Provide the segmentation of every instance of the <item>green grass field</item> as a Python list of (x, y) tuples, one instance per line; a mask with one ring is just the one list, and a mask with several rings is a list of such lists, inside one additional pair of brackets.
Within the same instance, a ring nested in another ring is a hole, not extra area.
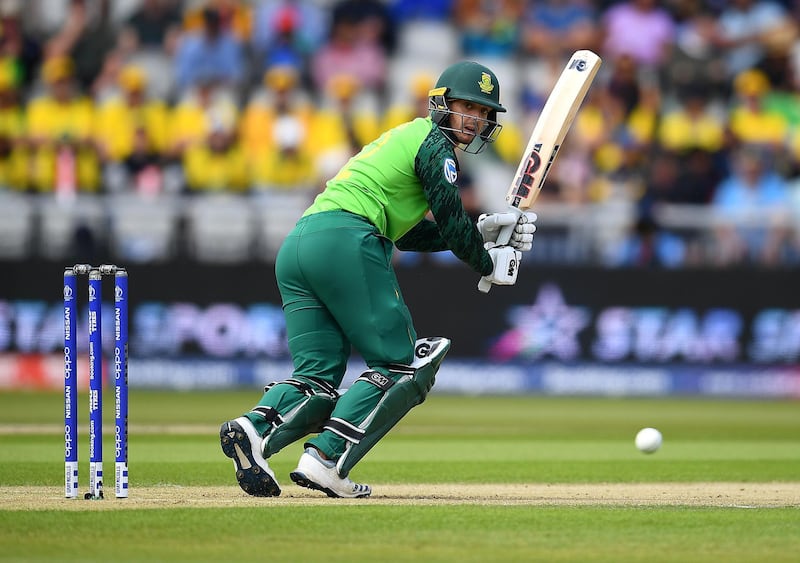
[[(63, 397), (59, 394), (0, 392), (0, 561), (224, 561), (248, 559), (303, 561), (796, 561), (800, 552), (800, 402), (777, 401), (432, 396), (411, 414), (354, 469), (352, 478), (372, 484), (373, 497), (359, 500), (330, 499), (294, 485), (288, 478), (302, 449), (296, 443), (270, 460), (285, 492), (276, 499), (249, 498), (236, 486), (230, 461), (221, 454), (217, 437), (219, 423), (248, 409), (259, 397), (258, 392), (170, 393), (132, 390), (130, 408), (130, 499), (113, 499), (113, 437), (105, 435), (106, 501), (63, 499)], [(644, 455), (632, 445), (636, 431), (645, 425), (659, 428), (666, 439), (660, 452)], [(88, 484), (88, 438), (81, 428), (81, 492)], [(113, 429), (112, 408), (106, 407), (106, 431)], [(80, 415), (85, 422), (85, 399), (82, 395)]]

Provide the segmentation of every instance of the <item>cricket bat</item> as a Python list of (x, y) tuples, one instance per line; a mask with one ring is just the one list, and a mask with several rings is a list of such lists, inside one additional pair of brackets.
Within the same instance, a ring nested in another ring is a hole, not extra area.
[[(589, 50), (577, 50), (571, 57), (556, 83), (542, 110), (536, 123), (505, 199), (510, 206), (510, 210), (522, 213), (531, 207), (541, 191), (549, 171), (584, 99), (602, 63), (601, 57)], [(501, 230), (497, 240), (497, 246), (508, 244), (515, 225), (511, 225)], [(492, 284), (483, 277), (477, 286), (481, 292), (488, 292)]]

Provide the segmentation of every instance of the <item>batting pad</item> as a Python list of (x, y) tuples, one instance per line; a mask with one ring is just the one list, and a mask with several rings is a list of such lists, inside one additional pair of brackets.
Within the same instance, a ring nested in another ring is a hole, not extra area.
[(435, 382), (435, 376), (450, 347), (450, 340), (442, 337), (430, 337), (417, 340), (415, 344), (414, 361), (407, 367), (412, 368), (401, 375), (389, 386), (383, 381), (374, 381), (374, 372), (366, 372), (362, 378), (385, 392), (375, 407), (358, 427), (353, 429), (359, 437), (356, 441), (348, 441), (344, 454), (337, 461), (337, 473), (342, 477), (346, 477), (354, 465), (414, 407), (422, 403)]

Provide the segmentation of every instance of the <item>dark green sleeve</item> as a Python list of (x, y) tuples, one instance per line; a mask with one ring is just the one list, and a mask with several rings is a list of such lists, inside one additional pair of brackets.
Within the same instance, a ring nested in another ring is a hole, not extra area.
[(426, 252), (449, 250), (481, 275), (487, 275), (492, 272), (493, 266), (490, 256), (483, 246), (483, 240), (472, 220), (463, 207), (460, 197), (458, 185), (447, 180), (444, 171), (444, 163), (449, 157), (458, 165), (454, 150), (438, 128), (434, 127), (431, 132), (421, 145), (416, 157), (415, 168), (436, 223), (423, 220), (397, 241), (398, 249)]
[(435, 252), (449, 250), (447, 243), (441, 235), (438, 226), (435, 222), (423, 219), (402, 237), (396, 241), (395, 245), (398, 249), (406, 251), (427, 252)]

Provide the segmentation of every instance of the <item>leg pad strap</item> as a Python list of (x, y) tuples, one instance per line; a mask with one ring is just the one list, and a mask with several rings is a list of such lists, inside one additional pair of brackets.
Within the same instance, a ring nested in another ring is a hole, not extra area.
[(272, 456), (286, 446), (312, 433), (321, 431), (324, 422), (329, 418), (338, 398), (338, 393), (328, 385), (318, 385), (316, 380), (312, 383), (295, 379), (290, 379), (272, 384), (266, 388), (268, 398), (272, 392), (279, 398), (276, 403), (277, 407), (260, 405), (252, 409), (251, 413), (263, 417), (270, 425), (262, 444), (262, 451), (265, 458)]

